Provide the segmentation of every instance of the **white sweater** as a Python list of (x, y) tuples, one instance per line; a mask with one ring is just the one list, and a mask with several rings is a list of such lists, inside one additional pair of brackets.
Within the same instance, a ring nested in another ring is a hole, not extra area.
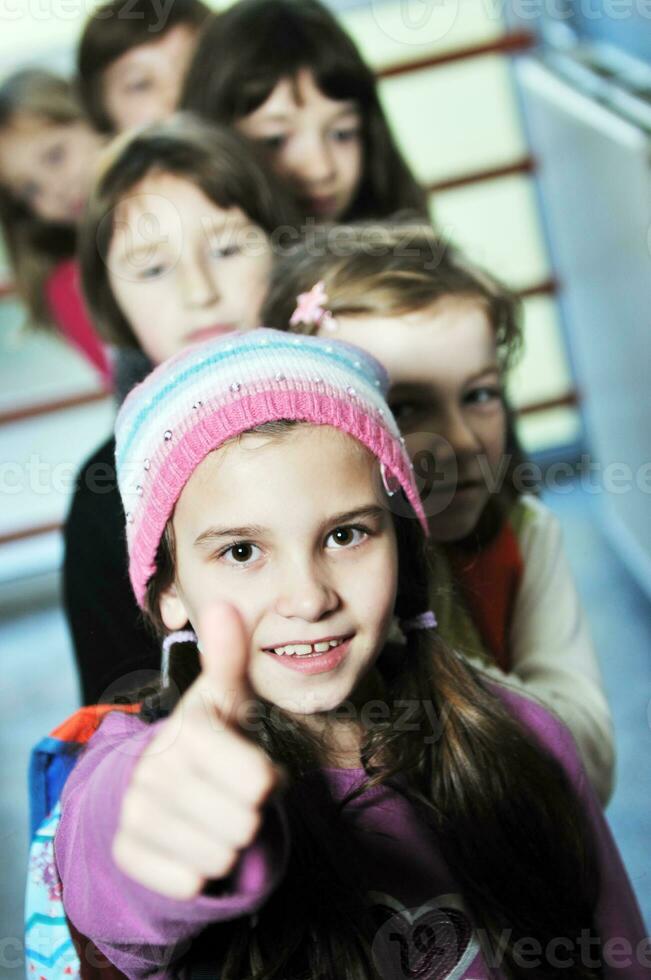
[(604, 806), (612, 794), (615, 764), (612, 722), (604, 691), (601, 673), (585, 616), (563, 546), (561, 526), (555, 515), (535, 497), (527, 495), (518, 502), (526, 511), (518, 536), (524, 568), (512, 619), (510, 635), (511, 672), (506, 674), (497, 666), (472, 661), (478, 668), (506, 685), (535, 698), (554, 711), (572, 732), (588, 775)]

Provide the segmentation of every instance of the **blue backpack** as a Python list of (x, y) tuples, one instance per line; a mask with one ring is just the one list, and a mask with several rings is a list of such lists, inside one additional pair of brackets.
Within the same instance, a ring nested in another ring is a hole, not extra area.
[[(29, 772), (29, 786), (31, 839), (26, 890), (25, 917), (25, 953), (27, 980), (82, 980), (83, 973), (77, 949), (62, 903), (62, 885), (55, 862), (54, 839), (61, 815), (60, 799), (63, 788), (83, 749), (109, 711), (119, 710), (131, 712), (137, 711), (139, 706), (98, 705), (79, 709), (32, 750)], [(113, 968), (113, 975), (123, 976)], [(102, 972), (109, 979), (109, 971)]]

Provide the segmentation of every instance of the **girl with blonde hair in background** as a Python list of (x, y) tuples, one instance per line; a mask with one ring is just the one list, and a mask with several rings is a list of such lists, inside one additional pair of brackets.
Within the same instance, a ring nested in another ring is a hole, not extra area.
[(47, 71), (27, 68), (8, 77), (0, 87), (0, 222), (18, 295), (27, 308), (30, 326), (56, 329), (89, 360), (106, 384), (112, 383), (112, 369), (107, 353), (89, 320), (81, 294), (78, 269), (75, 259), (77, 227), (91, 183), (95, 160), (103, 142), (86, 121), (69, 82)]

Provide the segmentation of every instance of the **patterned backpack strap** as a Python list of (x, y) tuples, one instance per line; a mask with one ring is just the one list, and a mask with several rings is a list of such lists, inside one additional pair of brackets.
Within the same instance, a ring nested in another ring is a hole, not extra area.
[(117, 706), (101, 705), (80, 709), (34, 748), (30, 762), (29, 783), (32, 835), (29, 857), (25, 907), (25, 950), (27, 977), (36, 980), (80, 980), (82, 973), (79, 960), (65, 914), (62, 898), (62, 885), (55, 862), (54, 840), (61, 814), (60, 798), (65, 782), (82, 750), (99, 726), (108, 711), (119, 710), (133, 713), (140, 709), (138, 705)]
[(58, 802), (53, 811), (43, 822), (34, 836), (30, 848), (26, 891), (25, 922), (25, 953), (27, 976), (40, 980), (78, 980), (80, 973), (79, 960), (69, 930), (62, 902), (62, 887), (54, 857), (54, 837), (59, 823), (61, 811)]

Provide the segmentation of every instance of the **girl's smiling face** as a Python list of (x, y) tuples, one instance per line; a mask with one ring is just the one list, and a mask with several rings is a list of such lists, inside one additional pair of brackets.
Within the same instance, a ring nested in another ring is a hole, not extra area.
[(259, 311), (267, 289), (271, 265), (271, 248), (266, 234), (238, 208), (221, 209), (189, 180), (172, 174), (149, 174), (116, 208), (113, 233), (108, 252), (108, 276), (114, 297), (143, 350), (154, 363), (159, 363), (189, 344), (226, 332), (251, 329), (259, 325)]
[(58, 124), (24, 114), (18, 114), (0, 133), (0, 173), (2, 181), (16, 199), (23, 203), (35, 216), (46, 223), (75, 224), (83, 211), (96, 159), (102, 140), (85, 122)]
[(257, 109), (237, 122), (237, 128), (265, 148), (277, 173), (289, 180), (304, 212), (318, 220), (334, 221), (342, 217), (354, 201), (361, 179), (363, 164), (362, 121), (356, 102), (329, 99), (319, 90), (310, 69), (303, 69), (293, 78), (280, 81), (265, 102)]
[[(173, 519), (176, 580), (161, 598), (161, 615), (169, 630), (197, 623), (199, 614), (219, 598), (238, 608), (250, 637), (250, 679), (257, 694), (289, 712), (310, 715), (333, 710), (352, 695), (384, 646), (393, 613), (397, 586), (397, 545), (391, 516), (379, 489), (376, 460), (352, 438), (331, 427), (300, 425), (280, 434), (250, 433), (208, 455), (194, 472), (178, 500)], [(318, 644), (317, 656), (303, 658), (290, 648)]]
[(391, 382), (389, 401), (415, 465), (417, 475), (424, 481), (423, 501), (433, 541), (448, 542), (462, 540), (474, 530), (489, 499), (491, 475), (498, 478), (506, 440), (506, 416), (503, 402), (494, 329), (480, 300), (471, 296), (452, 296), (440, 298), (428, 308), (401, 315), (382, 317), (363, 315), (337, 318), (337, 338), (365, 348), (386, 366)]

